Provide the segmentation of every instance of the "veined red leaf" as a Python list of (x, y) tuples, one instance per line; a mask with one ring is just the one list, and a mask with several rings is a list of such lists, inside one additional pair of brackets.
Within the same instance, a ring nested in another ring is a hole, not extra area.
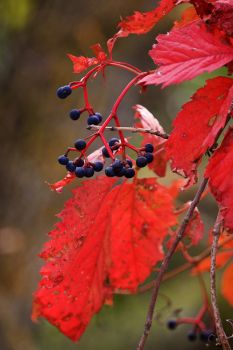
[(118, 25), (120, 29), (113, 37), (109, 39), (107, 45), (108, 45), (108, 49), (111, 55), (114, 46), (117, 39), (121, 37), (126, 37), (131, 34), (144, 34), (150, 31), (154, 27), (157, 22), (172, 10), (175, 5), (174, 0), (161, 0), (157, 8), (151, 11), (145, 12), (141, 12), (137, 11), (131, 16), (129, 16), (122, 20)]
[[(165, 176), (166, 171), (167, 159), (166, 155), (165, 146), (166, 140), (158, 136), (149, 134), (145, 133), (147, 134), (142, 134), (143, 138), (143, 144), (149, 143), (153, 144), (155, 148), (154, 157), (154, 161), (148, 165), (150, 169), (152, 169), (157, 175), (161, 177)], [(146, 129), (150, 129), (161, 133), (165, 133), (164, 130), (157, 119), (153, 116), (154, 115), (141, 105), (137, 105), (133, 107), (136, 111), (135, 117), (140, 119), (140, 126)]]
[(162, 84), (163, 87), (189, 80), (205, 72), (210, 72), (223, 66), (233, 60), (233, 46), (222, 41), (221, 36), (216, 32), (209, 32), (202, 21), (197, 21), (178, 29), (174, 29), (169, 33), (165, 35), (163, 34), (157, 37), (158, 44), (154, 45), (152, 49), (149, 53), (153, 60), (160, 67), (154, 72), (142, 79), (139, 83), (150, 84)]
[(34, 297), (34, 318), (42, 316), (73, 340), (78, 340), (94, 314), (99, 311), (103, 303), (110, 303), (114, 289), (122, 288), (134, 292), (140, 283), (147, 278), (155, 264), (163, 258), (162, 242), (168, 231), (169, 227), (176, 224), (173, 203), (174, 198), (170, 193), (175, 193), (174, 188), (171, 190), (156, 183), (154, 179), (136, 180), (132, 183), (126, 183), (113, 187), (117, 180), (100, 177), (94, 180), (89, 180), (74, 191), (74, 197), (67, 202), (64, 209), (59, 216), (61, 220), (50, 234), (50, 241), (46, 243), (41, 256), (46, 262), (45, 266), (41, 269), (42, 279)]
[(230, 128), (223, 141), (221, 145), (214, 154), (210, 160), (205, 173), (205, 176), (209, 178), (209, 184), (211, 191), (218, 203), (220, 207), (221, 213), (224, 220), (224, 227), (232, 231), (233, 231), (233, 178), (232, 174), (233, 164), (233, 129)]
[(196, 182), (196, 173), (197, 167), (202, 157), (205, 153), (214, 143), (216, 138), (220, 131), (224, 126), (231, 106), (233, 95), (233, 79), (222, 77), (218, 77), (207, 81), (205, 86), (201, 88), (193, 95), (192, 100), (184, 105), (173, 123), (174, 128), (166, 144), (166, 148), (168, 157), (172, 161), (171, 165), (173, 170), (189, 178), (190, 185)]

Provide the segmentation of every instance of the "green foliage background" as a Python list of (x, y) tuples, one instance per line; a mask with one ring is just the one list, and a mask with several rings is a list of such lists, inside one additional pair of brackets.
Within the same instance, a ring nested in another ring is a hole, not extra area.
[[(32, 294), (38, 282), (41, 263), (37, 255), (47, 238), (46, 234), (52, 227), (55, 221), (54, 215), (61, 210), (65, 200), (70, 197), (71, 186), (60, 195), (50, 192), (44, 181), (54, 182), (64, 176), (64, 170), (57, 164), (56, 159), (76, 138), (86, 134), (84, 119), (76, 124), (69, 120), (68, 113), (70, 109), (82, 105), (81, 95), (74, 93), (65, 101), (58, 100), (55, 95), (56, 88), (76, 78), (72, 72), (72, 66), (65, 53), (90, 55), (89, 45), (99, 42), (104, 46), (106, 41), (115, 31), (120, 16), (126, 16), (136, 10), (148, 10), (154, 7), (154, 1), (112, 0), (65, 1), (57, 0), (2, 0), (0, 4), (0, 76), (1, 98), (0, 102), (1, 122), (1, 159), (0, 266), (1, 281), (0, 286), (0, 350), (32, 350), (113, 349), (135, 349), (137, 341), (142, 330), (150, 294), (135, 296), (117, 296), (114, 307), (105, 307), (94, 319), (79, 343), (75, 344), (68, 340), (53, 327), (44, 321), (36, 325), (31, 322), (30, 317)], [(185, 337), (188, 327), (182, 327), (173, 332), (166, 330), (165, 323), (175, 309), (182, 307), (184, 316), (194, 315), (201, 304), (200, 294), (196, 280), (185, 273), (173, 281), (165, 282), (161, 292), (169, 298), (171, 305), (162, 312), (159, 322), (155, 323), (146, 349), (171, 349), (176, 344), (182, 349), (205, 349), (204, 345), (200, 343), (189, 344)], [(171, 130), (171, 121), (180, 107), (199, 86), (203, 85), (205, 76), (188, 83), (162, 90), (155, 87), (149, 88), (146, 94), (140, 96), (135, 88), (127, 97), (121, 109), (122, 126), (132, 125), (133, 121), (132, 105), (140, 103), (149, 108), (160, 120), (167, 131)], [(178, 14), (177, 9), (146, 36), (133, 36), (118, 41), (115, 52), (116, 58), (130, 62), (146, 70), (154, 66), (147, 54), (157, 33), (168, 31), (174, 19)], [(127, 73), (112, 69), (107, 75), (106, 83), (101, 78), (91, 84), (92, 100), (96, 109), (104, 114), (108, 113), (115, 98), (131, 76)], [(208, 197), (202, 205), (207, 227), (212, 223), (216, 208)], [(228, 304), (222, 303), (225, 318), (230, 317)], [(163, 308), (166, 300), (162, 295), (157, 309)], [(179, 263), (180, 256), (173, 261), (173, 266)], [(189, 193), (183, 196), (183, 200), (193, 194)]]

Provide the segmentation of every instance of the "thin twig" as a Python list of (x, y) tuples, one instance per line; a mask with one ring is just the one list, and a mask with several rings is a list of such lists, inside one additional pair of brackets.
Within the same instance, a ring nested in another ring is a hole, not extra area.
[(143, 333), (141, 337), (138, 345), (137, 350), (143, 350), (151, 328), (154, 312), (156, 302), (160, 286), (171, 259), (179, 243), (182, 239), (185, 233), (185, 231), (190, 220), (198, 203), (199, 203), (201, 196), (207, 186), (208, 180), (207, 178), (204, 178), (188, 210), (186, 215), (181, 224), (180, 228), (177, 233), (176, 237), (171, 247), (166, 254), (166, 255), (161, 266), (161, 268), (154, 283), (154, 287), (152, 293), (151, 300), (149, 306), (145, 324)]
[[(169, 135), (165, 133), (162, 133), (158, 131), (151, 129), (142, 128), (130, 127), (120, 127), (112, 126), (108, 126), (104, 129), (106, 130), (113, 131), (127, 131), (135, 133), (148, 133), (154, 135), (155, 135), (164, 139), (168, 139), (169, 137)], [(102, 127), (101, 126), (93, 125), (89, 125), (91, 126), (87, 126), (87, 130), (98, 130)]]
[(219, 310), (217, 301), (216, 284), (216, 259), (218, 244), (219, 236), (220, 238), (221, 222), (220, 215), (218, 215), (213, 231), (213, 239), (211, 253), (211, 257), (210, 278), (210, 290), (213, 313), (215, 323), (216, 331), (219, 343), (222, 345), (223, 350), (231, 350), (231, 347), (229, 343), (226, 335), (224, 331)]

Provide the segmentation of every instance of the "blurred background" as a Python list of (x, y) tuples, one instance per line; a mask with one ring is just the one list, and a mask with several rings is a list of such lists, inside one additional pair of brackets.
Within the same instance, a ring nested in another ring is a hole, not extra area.
[[(0, 109), (1, 157), (3, 161), (1, 168), (0, 225), (0, 350), (32, 350), (113, 349), (135, 349), (139, 336), (142, 331), (150, 293), (136, 296), (116, 296), (114, 308), (105, 307), (93, 320), (78, 344), (72, 343), (44, 320), (37, 324), (33, 324), (30, 319), (32, 296), (39, 280), (39, 270), (42, 263), (37, 256), (47, 238), (47, 234), (56, 222), (54, 215), (61, 210), (66, 199), (70, 198), (72, 186), (77, 185), (78, 181), (64, 190), (60, 195), (50, 191), (45, 181), (54, 182), (64, 176), (64, 170), (57, 162), (57, 156), (63, 153), (68, 145), (72, 146), (75, 139), (87, 135), (84, 118), (74, 125), (68, 116), (69, 110), (82, 106), (83, 102), (78, 90), (67, 99), (62, 101), (56, 98), (56, 88), (78, 78), (72, 72), (72, 65), (65, 53), (92, 56), (89, 46), (98, 42), (105, 48), (106, 40), (114, 34), (120, 17), (131, 14), (135, 10), (147, 11), (155, 7), (155, 1), (131, 0), (87, 0), (70, 0), (66, 2), (59, 0), (0, 0), (0, 86), (1, 90)], [(158, 309), (164, 308), (169, 300), (170, 307), (166, 307), (150, 336), (147, 349), (170, 349), (176, 344), (182, 349), (205, 349), (205, 344), (198, 342), (191, 344), (186, 340), (187, 327), (181, 327), (175, 331), (167, 331), (166, 322), (176, 309), (182, 308), (185, 316), (193, 316), (202, 303), (196, 278), (189, 278), (189, 273), (184, 273), (174, 280), (164, 283), (159, 301)], [(133, 122), (132, 106), (138, 102), (151, 110), (160, 120), (166, 131), (170, 132), (172, 120), (181, 106), (199, 86), (203, 85), (206, 75), (190, 82), (163, 90), (151, 86), (145, 94), (139, 95), (137, 89), (133, 89), (125, 99), (120, 111), (122, 125), (131, 126)], [(145, 36), (131, 36), (127, 39), (120, 39), (116, 46), (114, 54), (115, 59), (129, 62), (147, 70), (153, 67), (153, 63), (147, 54), (158, 32), (167, 32), (179, 13), (177, 9), (170, 14), (152, 32)], [(105, 115), (110, 111), (113, 101), (130, 78), (130, 74), (114, 69), (108, 70), (105, 83), (100, 77), (90, 85), (91, 99), (96, 110)], [(208, 231), (216, 211), (214, 202), (208, 196), (202, 204), (203, 216)], [(221, 306), (224, 318), (230, 318), (228, 306), (223, 300)], [(192, 191), (183, 195), (184, 201), (192, 195)], [(180, 263), (179, 256), (173, 262), (174, 266)]]

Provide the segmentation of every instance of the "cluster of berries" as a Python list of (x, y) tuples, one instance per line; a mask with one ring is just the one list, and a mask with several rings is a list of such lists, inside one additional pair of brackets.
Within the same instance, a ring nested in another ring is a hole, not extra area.
[[(84, 161), (82, 158), (84, 154), (87, 145), (84, 139), (78, 139), (74, 144), (76, 150), (82, 152), (81, 156), (73, 161), (69, 160), (68, 156), (68, 152), (58, 158), (58, 162), (62, 165), (65, 165), (68, 171), (76, 174), (76, 176), (80, 178), (85, 177), (92, 177), (94, 174), (94, 172), (100, 172), (104, 167), (104, 163), (100, 161), (92, 163), (88, 161)], [(114, 159), (111, 165), (105, 168), (105, 172), (106, 176), (111, 177), (117, 176), (118, 177), (122, 177), (131, 178), (135, 176), (135, 171), (133, 168), (133, 162), (129, 159), (120, 160), (118, 159)], [(138, 150), (134, 148), (137, 153), (136, 166), (140, 168), (144, 167), (153, 161), (153, 155), (154, 149), (153, 145), (148, 143), (143, 147)], [(89, 115), (87, 119), (87, 125), (97, 125), (101, 123), (103, 118), (101, 114), (97, 112)], [(72, 92), (72, 88), (68, 85), (58, 88), (57, 92), (57, 96), (62, 99), (68, 97)], [(119, 149), (122, 145), (119, 139), (114, 137), (109, 140), (108, 144), (113, 154)], [(73, 120), (78, 120), (82, 113), (87, 109), (74, 109), (70, 111), (70, 118)], [(107, 148), (103, 146), (102, 151), (102, 155), (104, 159), (109, 158), (114, 158), (109, 153)]]
[(68, 155), (63, 155), (58, 158), (58, 162), (62, 165), (65, 165), (67, 170), (70, 172), (75, 173), (75, 175), (79, 178), (88, 177), (92, 177), (94, 174), (94, 172), (98, 172), (102, 170), (103, 168), (103, 163), (98, 161), (93, 163), (89, 162), (85, 163), (83, 159), (82, 158), (78, 158), (71, 162), (67, 156)]
[[(198, 334), (200, 340), (206, 343), (216, 341), (216, 336), (212, 329), (201, 330), (199, 333), (197, 328), (193, 330), (190, 330), (187, 334), (187, 338), (189, 341), (193, 341), (197, 340)], [(172, 330), (174, 330), (179, 324), (176, 319), (172, 319), (167, 322), (167, 327)]]

